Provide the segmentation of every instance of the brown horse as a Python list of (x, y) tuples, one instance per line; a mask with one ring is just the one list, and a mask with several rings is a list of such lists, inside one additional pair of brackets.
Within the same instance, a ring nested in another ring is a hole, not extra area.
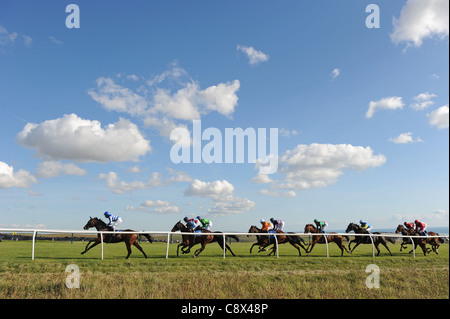
[[(341, 258), (343, 255), (343, 251), (345, 250), (348, 254), (349, 252), (343, 243), (343, 236), (339, 235), (329, 235), (326, 237), (328, 243), (333, 242), (340, 248), (341, 252)], [(313, 239), (311, 243), (308, 245), (307, 250), (310, 248), (308, 253), (308, 257), (309, 256), (313, 248), (317, 242), (319, 244), (326, 243), (324, 235), (319, 236), (317, 235), (313, 235)], [(311, 224), (307, 224), (305, 227), (304, 232), (307, 233), (319, 233), (315, 226)], [(346, 239), (349, 240), (349, 236), (345, 236)], [(337, 234), (335, 233), (327, 233), (330, 234)]]
[[(251, 226), (248, 233), (255, 233), (268, 234), (266, 235), (256, 235), (257, 242), (252, 245), (250, 249), (251, 254), (253, 246), (259, 245), (259, 252), (267, 250), (267, 247), (273, 244), (272, 251), (269, 255), (273, 254), (275, 255), (277, 248), (275, 240), (274, 235), (270, 236), (270, 232), (269, 234), (263, 231), (256, 226)], [(303, 239), (299, 236), (289, 235), (289, 233), (285, 234), (284, 232), (280, 231), (275, 231), (277, 233), (286, 235), (277, 235), (277, 239), (278, 245), (282, 244), (289, 243), (298, 250), (300, 257), (301, 255), (300, 247), (302, 247), (307, 253), (307, 251), (303, 244), (306, 244)], [(251, 235), (247, 235), (248, 237)]]
[[(131, 245), (133, 245), (141, 251), (143, 255), (147, 258), (147, 256), (138, 242), (138, 234), (134, 233), (125, 233), (117, 232), (113, 234), (103, 234), (103, 243), (112, 243), (125, 242), (128, 253), (125, 259), (128, 259), (131, 253)], [(83, 228), (85, 230), (95, 227), (99, 231), (110, 231), (110, 228), (102, 220), (95, 217), (94, 218), (90, 217), (90, 219), (87, 223)], [(84, 250), (81, 254), (87, 253), (87, 251), (101, 243), (101, 238), (99, 233), (98, 237), (94, 239), (89, 241)], [(151, 244), (153, 242), (153, 238), (148, 234), (141, 234), (146, 237)], [(123, 231), (129, 232), (133, 232), (135, 230), (127, 229)], [(93, 243), (90, 247), (89, 245), (93, 242)]]
[[(387, 244), (387, 240), (388, 241), (395, 245), (395, 241), (393, 238), (386, 236), (387, 237), (381, 236), (373, 236), (372, 240), (369, 236), (355, 236), (355, 238), (349, 242), (348, 248), (351, 254), (359, 244), (365, 244), (373, 244), (377, 251), (377, 257), (380, 253), (380, 249), (377, 247), (381, 244), (387, 249), (391, 256), (393, 256)], [(347, 228), (345, 232), (347, 233), (353, 230), (357, 234), (370, 234), (365, 230), (364, 230), (358, 225), (354, 223), (350, 223)], [(351, 248), (351, 243), (356, 243), (352, 250)], [(373, 234), (379, 235), (379, 232), (374, 232)]]
[[(430, 238), (414, 238), (413, 240), (414, 246), (420, 246), (425, 255), (433, 250), (438, 255), (438, 249), (440, 245), (443, 241), (443, 239), (436, 237)], [(404, 236), (420, 236), (413, 228), (407, 229), (402, 225), (398, 225), (398, 226), (395, 232), (396, 234), (400, 233)], [(404, 238), (400, 250), (407, 247), (405, 245), (411, 242), (411, 238)], [(438, 236), (439, 234), (432, 232), (427, 232), (431, 236)], [(432, 249), (426, 247), (427, 242), (432, 245)], [(413, 252), (411, 250), (409, 253)]]
[[(217, 242), (223, 250), (225, 244), (226, 249), (230, 251), (233, 256), (236, 256), (226, 242), (224, 242), (223, 237), (220, 232), (212, 232), (208, 230), (203, 230), (200, 232), (210, 234), (212, 235), (196, 235), (189, 230), (180, 220), (174, 226), (171, 231), (172, 232), (180, 231), (182, 234), (182, 242), (177, 247), (177, 256), (179, 256), (179, 250), (180, 246), (183, 254), (189, 253), (192, 247), (197, 244), (201, 244), (201, 248), (195, 251), (194, 258), (198, 256), (205, 248), (206, 245), (210, 243)], [(226, 235), (225, 240), (228, 238), (232, 238), (239, 242), (239, 237), (233, 235)]]

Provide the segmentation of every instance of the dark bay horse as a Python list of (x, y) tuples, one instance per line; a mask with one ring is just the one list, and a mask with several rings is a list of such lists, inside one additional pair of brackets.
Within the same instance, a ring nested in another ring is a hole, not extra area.
[[(267, 250), (267, 247), (273, 244), (272, 251), (269, 255), (273, 254), (275, 255), (277, 249), (275, 240), (274, 235), (270, 237), (270, 233), (263, 231), (256, 226), (251, 226), (248, 233), (257, 233), (262, 235), (256, 235), (257, 242), (252, 245), (250, 249), (250, 253), (252, 253), (252, 248), (257, 245), (259, 245), (259, 252)], [(300, 236), (290, 235), (281, 231), (276, 232), (280, 234), (286, 234), (284, 235), (277, 235), (277, 239), (278, 245), (288, 243), (290, 244), (298, 250), (300, 257), (301, 253), (300, 247), (307, 251), (303, 244), (306, 244)]]
[[(425, 255), (433, 250), (438, 255), (438, 249), (441, 243), (445, 242), (442, 238), (434, 237), (429, 238), (417, 238), (413, 240), (415, 247), (420, 246)], [(402, 225), (398, 225), (397, 229), (396, 229), (395, 233), (400, 233), (404, 236), (420, 236), (414, 229), (407, 229)], [(401, 245), (400, 251), (407, 246), (404, 246), (412, 241), (410, 238), (403, 238), (403, 241)], [(439, 236), (439, 234), (434, 232), (427, 232), (431, 236)], [(427, 243), (431, 245), (432, 249), (426, 247)], [(413, 252), (411, 250), (409, 253)]]
[[(395, 240), (391, 237), (373, 236), (371, 241), (370, 236), (355, 236), (355, 238), (349, 242), (348, 248), (351, 254), (359, 244), (372, 244), (372, 241), (377, 251), (377, 257), (380, 253), (380, 249), (378, 247), (381, 243), (389, 252), (392, 257), (392, 254), (388, 246), (386, 241), (388, 241), (395, 245)], [(350, 223), (347, 228), (345, 232), (347, 233), (353, 230), (357, 234), (368, 234), (367, 230), (364, 230), (358, 225), (354, 223)], [(351, 243), (357, 243), (352, 250), (351, 248)], [(372, 234), (380, 234), (379, 232), (375, 232)]]
[[(138, 242), (138, 234), (134, 233), (126, 233), (116, 232), (113, 234), (103, 234), (103, 243), (112, 243), (125, 242), (128, 253), (125, 259), (128, 259), (131, 253), (131, 245), (133, 245), (141, 251), (143, 255), (147, 258), (147, 256)], [(97, 231), (110, 231), (110, 228), (102, 220), (95, 217), (94, 218), (90, 217), (90, 219), (87, 223), (83, 228), (85, 230), (95, 227)], [(99, 233), (98, 237), (94, 239), (89, 241), (84, 250), (81, 254), (85, 253), (92, 248), (101, 243), (101, 238)], [(148, 234), (141, 234), (146, 237), (151, 244), (153, 242), (153, 238)], [(133, 232), (135, 230), (127, 229), (123, 231), (129, 232)], [(93, 242), (93, 243), (90, 247), (89, 245)]]
[[(336, 233), (327, 233), (327, 241), (328, 243), (333, 242), (340, 248), (341, 252), (341, 258), (343, 255), (343, 251), (345, 250), (348, 254), (349, 252), (343, 243), (343, 236), (339, 235), (332, 235)], [(319, 244), (326, 243), (325, 240), (324, 235), (326, 234), (324, 234), (320, 236), (317, 235), (313, 235), (313, 239), (311, 243), (307, 246), (307, 251), (309, 247), (308, 257), (309, 256), (313, 248), (317, 242)], [(304, 232), (307, 233), (319, 233), (319, 232), (315, 226), (311, 224), (307, 224), (305, 227)], [(346, 239), (349, 240), (349, 236), (345, 236)]]
[[(230, 251), (233, 256), (236, 256), (228, 245), (224, 240), (220, 232), (212, 232), (208, 230), (203, 230), (200, 232), (211, 234), (211, 235), (196, 235), (192, 232), (180, 221), (174, 225), (171, 231), (172, 232), (180, 231), (182, 234), (182, 242), (177, 247), (177, 256), (179, 256), (179, 250), (180, 246), (183, 254), (189, 253), (191, 248), (195, 245), (201, 244), (201, 248), (196, 250), (193, 257), (196, 257), (204, 250), (206, 245), (210, 243), (217, 242), (223, 250), (225, 244), (226, 249)], [(232, 238), (239, 242), (239, 237), (233, 235), (225, 235), (225, 241), (228, 238)]]

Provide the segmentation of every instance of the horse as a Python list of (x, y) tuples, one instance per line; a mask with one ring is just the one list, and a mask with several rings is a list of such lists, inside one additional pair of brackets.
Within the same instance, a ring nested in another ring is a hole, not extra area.
[[(269, 255), (273, 254), (275, 255), (277, 249), (275, 239), (274, 240), (275, 235), (271, 235), (269, 233), (266, 235), (256, 235), (258, 241), (252, 245), (250, 249), (250, 253), (252, 253), (252, 249), (255, 245), (259, 245), (259, 251), (257, 252), (265, 251), (269, 245), (273, 244), (272, 251)], [(303, 239), (299, 236), (290, 235), (288, 233), (285, 235), (278, 235), (277, 238), (278, 245), (288, 243), (290, 244), (298, 250), (300, 257), (301, 253), (300, 247), (307, 251), (303, 244), (306, 244)], [(260, 233), (267, 234), (257, 227), (252, 225), (247, 233)], [(285, 234), (284, 232), (278, 230), (276, 233)], [(251, 235), (247, 235), (248, 237)]]
[[(392, 237), (375, 236), (371, 239), (367, 236), (355, 236), (355, 238), (349, 242), (348, 248), (351, 254), (355, 250), (358, 245), (363, 244), (372, 244), (372, 240), (374, 245), (377, 250), (377, 256), (379, 256), (380, 252), (378, 245), (381, 244), (388, 250), (391, 256), (393, 255), (388, 247), (386, 240), (395, 245), (395, 241)], [(367, 230), (364, 230), (358, 225), (354, 223), (350, 223), (347, 228), (345, 232), (347, 233), (353, 230), (357, 234), (368, 234)], [(351, 248), (351, 243), (357, 243), (352, 250)], [(375, 232), (372, 234), (380, 234), (379, 232)]]
[[(431, 238), (418, 238), (412, 239), (415, 246), (420, 246), (425, 255), (433, 250), (438, 255), (438, 247), (441, 245), (439, 244), (444, 242), (442, 238), (433, 237)], [(407, 229), (402, 225), (398, 225), (398, 226), (395, 232), (396, 234), (400, 233), (404, 236), (420, 236), (413, 228)], [(407, 246), (404, 246), (412, 241), (410, 238), (404, 238), (401, 246), (400, 251)], [(432, 232), (428, 232), (428, 234), (434, 236), (438, 236), (439, 234)], [(427, 242), (432, 245), (432, 249), (426, 247)], [(413, 252), (411, 250), (409, 253)]]
[[(138, 242), (138, 234), (134, 233), (126, 233), (116, 232), (113, 234), (103, 234), (103, 243), (112, 243), (125, 242), (126, 247), (128, 252), (126, 259), (128, 259), (131, 253), (131, 245), (133, 245), (140, 250), (146, 259), (147, 256), (142, 248)], [(96, 217), (91, 218), (83, 228), (85, 230), (95, 227), (99, 231), (110, 231), (110, 228), (100, 219)], [(85, 254), (89, 250), (97, 245), (101, 243), (101, 238), (99, 233), (97, 238), (89, 241), (84, 250), (81, 254)], [(146, 237), (151, 244), (153, 242), (153, 238), (148, 234), (141, 234)], [(134, 230), (128, 229), (123, 231), (130, 232), (134, 232)], [(93, 243), (90, 247), (89, 245), (93, 242)]]
[[(210, 243), (217, 242), (223, 250), (225, 244), (226, 249), (230, 251), (233, 256), (236, 256), (226, 242), (224, 242), (223, 236), (221, 232), (212, 232), (208, 230), (203, 230), (200, 232), (211, 234), (211, 235), (196, 235), (189, 230), (180, 220), (173, 227), (171, 231), (172, 232), (180, 231), (182, 233), (182, 242), (177, 247), (177, 256), (179, 256), (179, 250), (180, 246), (183, 254), (189, 253), (191, 248), (195, 245), (201, 244), (201, 248), (196, 250), (194, 254), (194, 258), (198, 256), (205, 248), (206, 245)], [(238, 242), (240, 238), (234, 235), (226, 235), (225, 240), (228, 238), (233, 238)]]
[[(341, 258), (343, 255), (343, 251), (345, 250), (348, 254), (349, 252), (343, 243), (343, 236), (340, 235), (328, 235), (327, 237), (327, 241), (328, 243), (333, 242), (340, 248), (341, 252)], [(313, 235), (313, 240), (309, 244), (307, 248), (307, 251), (309, 248), (308, 257), (316, 243), (320, 243), (318, 244), (325, 243), (324, 233), (324, 235), (319, 236), (317, 235)], [(315, 226), (311, 224), (307, 224), (305, 227), (304, 232), (307, 233), (319, 233), (319, 232)], [(345, 237), (349, 242), (349, 238), (348, 236), (344, 236)], [(336, 234), (334, 233), (328, 233), (331, 234)]]

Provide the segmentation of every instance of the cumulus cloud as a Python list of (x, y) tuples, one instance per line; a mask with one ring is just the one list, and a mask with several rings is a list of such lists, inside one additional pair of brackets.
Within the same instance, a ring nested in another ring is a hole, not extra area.
[(401, 97), (393, 96), (395, 97), (389, 97), (383, 98), (377, 101), (370, 101), (368, 110), (367, 110), (366, 114), (366, 118), (372, 118), (375, 112), (379, 110), (386, 109), (392, 110), (401, 109), (403, 108), (404, 104)]
[(140, 211), (158, 214), (175, 214), (180, 212), (179, 207), (175, 205), (173, 205), (166, 201), (156, 200), (157, 201), (147, 200), (136, 207), (134, 206), (128, 206), (127, 205), (126, 210), (131, 211)]
[(185, 191), (185, 196), (197, 196), (205, 198), (213, 198), (213, 206), (208, 210), (208, 214), (219, 216), (222, 216), (234, 214), (240, 214), (255, 208), (255, 203), (251, 200), (234, 196), (234, 186), (226, 180), (209, 182), (205, 182), (195, 179)]
[(427, 114), (429, 124), (433, 126), (435, 126), (439, 129), (444, 129), (449, 127), (449, 105), (445, 105), (435, 110), (429, 114)]
[(412, 132), (405, 132), (407, 133), (402, 133), (398, 136), (394, 138), (389, 138), (389, 142), (390, 141), (396, 144), (406, 144), (419, 142), (423, 142), (424, 141), (420, 138), (418, 138), (414, 139), (412, 136)]
[(232, 184), (225, 180), (219, 180), (212, 182), (204, 182), (197, 179), (194, 179), (188, 188), (185, 192), (185, 196), (193, 196), (210, 197), (215, 198), (227, 196), (233, 194), (234, 188)]
[(131, 192), (138, 189), (145, 189), (154, 186), (158, 186), (166, 184), (162, 180), (160, 174), (156, 172), (152, 173), (152, 177), (145, 181), (134, 181), (128, 182), (121, 180), (116, 172), (111, 171), (106, 174), (99, 174), (98, 179), (105, 181), (106, 185), (111, 191), (112, 193), (117, 194), (122, 194)]
[(37, 179), (32, 175), (28, 171), (21, 169), (15, 173), (13, 166), (10, 166), (4, 162), (0, 161), (0, 188), (4, 188), (3, 189), (15, 187), (22, 188), (27, 188), (31, 187), (32, 183), (37, 183)]
[(428, 92), (424, 92), (426, 93), (422, 93), (412, 98), (416, 101), (415, 103), (411, 105), (411, 108), (415, 110), (424, 110), (434, 104), (434, 101), (430, 100), (435, 97), (436, 97), (436, 95)]
[(122, 119), (113, 124), (109, 124), (106, 128), (102, 128), (100, 122), (83, 119), (74, 114), (69, 114), (57, 119), (52, 120), (48, 120), (39, 124), (30, 123), (26, 124), (23, 130), (17, 134), (16, 139), (19, 144), (34, 149), (38, 157), (55, 161), (63, 159), (78, 162), (100, 162), (123, 161), (137, 161), (139, 157), (144, 155), (151, 150), (150, 142), (144, 138), (137, 126), (128, 120)]
[[(369, 147), (355, 146), (348, 144), (314, 144), (308, 145), (300, 144), (293, 149), (285, 152), (280, 159), (280, 166), (278, 173), (283, 176), (282, 180), (272, 180), (271, 189), (278, 189), (299, 190), (324, 187), (334, 184), (341, 175), (347, 170), (365, 170), (369, 168), (383, 165), (386, 161), (385, 155), (374, 155), (373, 150)], [(275, 196), (293, 197), (296, 196), (296, 192), (282, 193), (267, 190), (263, 190), (259, 192), (264, 195)]]
[(83, 169), (72, 163), (68, 163), (64, 164), (59, 161), (46, 161), (38, 164), (36, 174), (37, 176), (43, 178), (48, 178), (55, 177), (63, 175), (71, 175), (82, 176), (87, 174), (87, 170)]
[(409, 45), (407, 46), (414, 45), (419, 48), (422, 44), (424, 39), (436, 36), (440, 38), (448, 37), (449, 33), (449, 0), (408, 0), (404, 7), (402, 9), (399, 18), (393, 18), (393, 30), (390, 36), (392, 41), (395, 43), (405, 42)]
[[(142, 84), (139, 88), (140, 95), (129, 88), (115, 83), (113, 79), (101, 77), (97, 81), (97, 87), (88, 91), (89, 96), (108, 110), (127, 113), (133, 116), (138, 116), (146, 126), (158, 130), (162, 136), (168, 137), (173, 128), (183, 125), (183, 121), (199, 120), (201, 116), (214, 111), (227, 117), (231, 117), (238, 103), (237, 93), (240, 87), (239, 80), (220, 83), (202, 89), (197, 81), (189, 78), (186, 71), (175, 64), (170, 69), (148, 80), (143, 79), (148, 87)], [(177, 79), (176, 88), (171, 87), (161, 87), (163, 81)], [(133, 81), (138, 81), (142, 78), (133, 77)]]
[(269, 60), (269, 56), (261, 51), (255, 49), (251, 46), (247, 46), (237, 45), (237, 50), (242, 52), (246, 54), (246, 55), (249, 60), (249, 64), (252, 65), (256, 65), (260, 63), (265, 62)]
[(113, 79), (100, 77), (102, 78), (97, 79), (97, 90), (92, 89), (87, 92), (89, 96), (108, 110), (128, 113), (132, 115), (141, 115), (147, 110), (147, 103), (145, 98), (135, 93), (131, 90), (114, 83)]

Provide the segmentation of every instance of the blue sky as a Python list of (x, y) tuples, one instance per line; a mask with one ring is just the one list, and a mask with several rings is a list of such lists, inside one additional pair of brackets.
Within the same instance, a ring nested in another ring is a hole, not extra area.
[[(286, 221), (286, 230), (297, 231), (316, 218), (328, 221), (330, 229), (344, 229), (348, 223), (365, 219), (376, 228), (394, 228), (400, 223), (418, 218), (433, 226), (448, 226), (449, 196), (449, 142), (448, 119), (449, 83), (448, 1), (401, 1), (72, 1), (1, 1), (0, 10), (0, 227), (80, 229), (90, 216), (100, 216), (107, 210), (123, 217), (123, 229), (168, 230), (180, 219), (200, 215), (212, 219), (216, 230), (246, 231), (262, 218), (280, 218)], [(172, 128), (185, 127), (192, 132), (192, 120), (201, 120), (202, 128), (278, 128), (278, 173), (260, 176), (255, 163), (211, 164), (174, 164), (169, 156), (173, 143), (169, 138)], [(80, 8), (80, 28), (67, 28), (65, 7), (75, 2)], [(372, 3), (379, 5), (379, 28), (368, 28), (366, 6)]]

